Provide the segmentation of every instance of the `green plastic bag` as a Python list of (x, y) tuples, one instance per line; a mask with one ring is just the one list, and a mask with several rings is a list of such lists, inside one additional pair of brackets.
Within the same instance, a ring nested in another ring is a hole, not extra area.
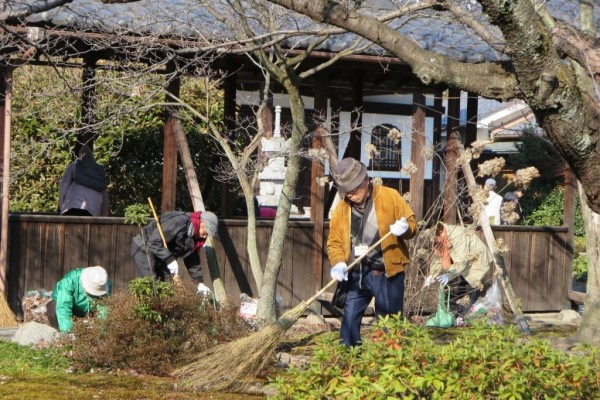
[(450, 289), (451, 288), (447, 287), (447, 296), (445, 296), (445, 287), (440, 285), (438, 296), (438, 307), (435, 315), (427, 320), (426, 325), (428, 327), (435, 327), (444, 328), (453, 327), (455, 324), (455, 317), (450, 311), (449, 302), (450, 304)]

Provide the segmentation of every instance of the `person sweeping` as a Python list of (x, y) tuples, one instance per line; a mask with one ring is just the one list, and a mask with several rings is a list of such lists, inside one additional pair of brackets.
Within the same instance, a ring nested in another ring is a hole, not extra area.
[[(339, 281), (333, 279), (313, 295), (285, 313), (274, 323), (265, 326), (253, 334), (232, 342), (214, 346), (196, 355), (193, 360), (187, 365), (174, 371), (173, 375), (181, 380), (182, 386), (190, 389), (201, 390), (237, 390), (246, 386), (250, 378), (258, 373), (270, 359), (277, 346), (288, 331), (305, 312), (311, 303), (315, 301), (328, 289)], [(394, 236), (394, 232), (402, 236), (398, 229), (403, 229), (408, 225), (405, 231), (412, 230), (406, 236), (413, 235), (416, 228), (413, 212), (407, 212), (412, 222), (402, 221), (402, 215), (398, 214), (399, 222), (391, 232), (389, 224), (380, 238), (366, 248), (362, 255), (357, 255), (346, 267), (338, 268), (343, 279), (346, 272), (359, 265), (366, 256), (380, 247), (387, 247), (386, 243), (393, 242), (398, 243), (400, 239)], [(358, 172), (364, 176), (361, 165)], [(396, 193), (395, 202), (401, 197)], [(386, 223), (387, 219), (382, 219), (380, 223)], [(397, 219), (390, 223), (395, 226)], [(396, 216), (396, 210), (391, 214)]]
[[(406, 241), (415, 235), (417, 227), (413, 211), (396, 190), (381, 186), (375, 186), (370, 182), (366, 166), (353, 158), (345, 158), (337, 164), (334, 170), (334, 176), (338, 190), (344, 195), (344, 200), (339, 203), (333, 213), (330, 224), (330, 231), (327, 243), (328, 258), (332, 266), (331, 273), (332, 279), (349, 281), (348, 291), (345, 298), (344, 311), (340, 333), (341, 340), (347, 347), (361, 344), (360, 330), (362, 318), (371, 300), (375, 297), (375, 312), (377, 317), (401, 313), (403, 308), (405, 269), (409, 261), (408, 247)], [(394, 234), (366, 254), (367, 249), (388, 231)], [(361, 262), (349, 271), (347, 264), (356, 258), (365, 255)]]
[(143, 277), (155, 275), (158, 280), (164, 280), (171, 276), (179, 276), (179, 267), (177, 259), (182, 258), (191, 277), (197, 285), (198, 292), (203, 295), (209, 296), (211, 291), (203, 282), (201, 271), (200, 259), (198, 251), (203, 245), (208, 236), (218, 236), (218, 217), (213, 213), (208, 211), (200, 212), (169, 211), (162, 214), (159, 219), (159, 225), (155, 219), (143, 228), (143, 232), (133, 238), (131, 248), (131, 254), (137, 269), (138, 276)]

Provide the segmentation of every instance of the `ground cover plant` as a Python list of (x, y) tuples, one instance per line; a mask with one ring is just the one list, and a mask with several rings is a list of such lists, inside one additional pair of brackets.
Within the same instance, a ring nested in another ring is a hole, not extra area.
[[(379, 320), (376, 328), (360, 347), (348, 349), (340, 345), (336, 334), (325, 335), (316, 346), (310, 364), (304, 368), (290, 368), (288, 372), (274, 379), (273, 383), (278, 393), (273, 399), (504, 399), (595, 399), (600, 391), (600, 355), (597, 348), (582, 346), (577, 349), (577, 354), (570, 354), (554, 349), (547, 341), (536, 339), (524, 340), (514, 327), (498, 327), (480, 323), (466, 329), (458, 328), (449, 331), (431, 330), (392, 317)], [(443, 331), (443, 336), (433, 337)]]

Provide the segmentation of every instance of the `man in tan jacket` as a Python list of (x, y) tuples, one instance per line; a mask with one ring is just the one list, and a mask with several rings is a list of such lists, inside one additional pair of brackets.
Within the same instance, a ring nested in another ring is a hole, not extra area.
[[(403, 309), (404, 285), (404, 271), (409, 262), (408, 246), (405, 240), (413, 237), (416, 232), (416, 223), (413, 211), (396, 190), (372, 184), (369, 179), (365, 165), (352, 158), (345, 158), (338, 163), (333, 173), (337, 188), (344, 196), (344, 200), (338, 204), (332, 215), (327, 245), (328, 257), (332, 266), (331, 277), (339, 281), (348, 280), (349, 286), (344, 306), (344, 314), (340, 334), (342, 342), (347, 346), (359, 345), (361, 341), (360, 334), (361, 320), (370, 301), (375, 297), (375, 311), (377, 316), (401, 313)], [(381, 244), (367, 253), (360, 263), (348, 272), (346, 266), (355, 259), (366, 253), (369, 247), (390, 231), (394, 234), (387, 237)]]

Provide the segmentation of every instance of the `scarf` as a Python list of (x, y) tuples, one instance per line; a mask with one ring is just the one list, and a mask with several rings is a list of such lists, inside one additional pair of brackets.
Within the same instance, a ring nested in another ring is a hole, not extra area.
[(194, 243), (192, 250), (197, 251), (204, 245), (205, 239), (199, 237), (199, 233), (201, 217), (201, 211), (199, 211), (190, 213), (190, 220), (193, 228), (192, 232), (192, 236)]

